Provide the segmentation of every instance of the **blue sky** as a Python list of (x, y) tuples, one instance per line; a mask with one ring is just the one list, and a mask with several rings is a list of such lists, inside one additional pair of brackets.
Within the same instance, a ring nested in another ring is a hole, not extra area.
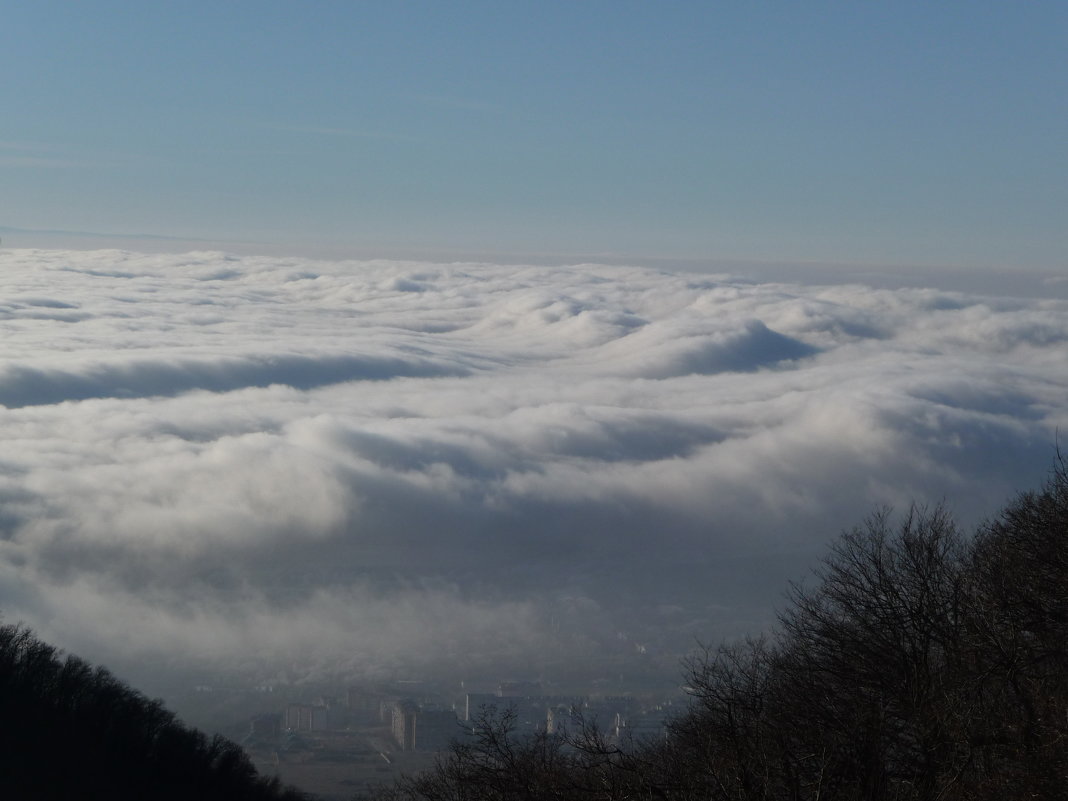
[(1058, 3), (911, 3), (351, 2), (39, 2), (6, 7), (0, 51), (0, 226), (6, 244), (41, 240), (13, 229), (42, 229), (221, 240), (299, 252), (328, 249), (355, 256), (415, 253), (435, 258), (461, 254), (777, 261), (1058, 269), (1068, 266), (1068, 7)]

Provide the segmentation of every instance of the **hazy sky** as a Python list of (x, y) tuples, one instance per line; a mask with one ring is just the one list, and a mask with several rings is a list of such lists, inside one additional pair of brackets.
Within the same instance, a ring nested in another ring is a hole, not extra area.
[(155, 235), (259, 244), (283, 252), (448, 256), (457, 253), (815, 261), (1056, 269), (1067, 267), (1068, 147), (1068, 6), (1059, 2), (830, 3), (598, 2), (133, 2), (39, 0), (6, 5), (0, 39), (0, 226), (7, 245), (49, 244), (24, 229)]

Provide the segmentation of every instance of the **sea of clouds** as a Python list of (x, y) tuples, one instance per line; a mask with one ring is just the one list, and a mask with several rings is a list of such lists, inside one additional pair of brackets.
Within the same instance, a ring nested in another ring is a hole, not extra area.
[(108, 251), (15, 250), (0, 255), (0, 612), (70, 650), (104, 661), (154, 660), (265, 671), (376, 673), (448, 664), (459, 671), (494, 662), (538, 668), (621, 653), (666, 653), (769, 624), (789, 578), (801, 579), (829, 540), (880, 505), (945, 502), (965, 525), (974, 525), (1018, 491), (1039, 485), (1052, 464), (1057, 431), (1068, 429), (1068, 300), (981, 296), (932, 289), (757, 283), (738, 278), (591, 265), (545, 267), (252, 257), (210, 252), (169, 255)]

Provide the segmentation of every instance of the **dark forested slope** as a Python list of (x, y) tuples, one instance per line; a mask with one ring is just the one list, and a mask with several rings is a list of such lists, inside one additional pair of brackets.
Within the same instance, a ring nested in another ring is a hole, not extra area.
[(136, 692), (101, 667), (93, 667), (77, 657), (63, 655), (21, 626), (0, 626), (0, 795), (13, 801), (55, 799), (182, 799), (188, 801), (195, 799), (290, 799), (304, 798), (300, 793), (280, 786), (276, 780), (260, 777), (239, 746), (219, 736), (211, 738), (182, 724), (160, 704)]

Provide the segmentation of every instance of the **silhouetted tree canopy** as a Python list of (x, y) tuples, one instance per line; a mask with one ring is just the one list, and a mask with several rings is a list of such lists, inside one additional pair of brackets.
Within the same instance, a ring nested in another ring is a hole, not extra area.
[(104, 668), (92, 666), (37, 639), (30, 630), (18, 625), (0, 625), (0, 797), (17, 801), (60, 799), (184, 799), (252, 799), (296, 801), (306, 796), (258, 774), (240, 746), (220, 736), (210, 737), (181, 723), (160, 704), (131, 689)]
[(509, 716), (487, 716), (475, 722), (471, 739), (458, 742), (428, 771), (375, 794), (381, 801), (473, 801), (515, 799), (715, 799), (725, 801), (959, 801), (965, 799), (1052, 799), (1068, 797), (1068, 470), (1061, 458), (1041, 491), (1022, 494), (971, 536), (964, 536), (944, 508), (915, 509), (896, 523), (888, 511), (879, 512), (835, 542), (810, 583), (794, 586), (776, 631), (762, 638), (705, 650), (688, 661), (685, 669), (692, 699), (688, 712), (671, 723), (663, 740), (619, 745), (583, 724), (569, 734), (517, 738)]

